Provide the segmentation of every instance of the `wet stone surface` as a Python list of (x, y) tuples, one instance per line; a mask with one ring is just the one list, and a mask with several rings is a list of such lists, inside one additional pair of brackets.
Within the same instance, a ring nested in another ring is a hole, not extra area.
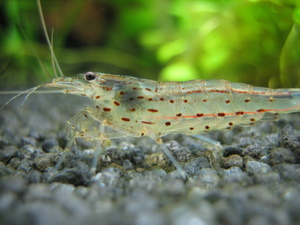
[[(198, 139), (181, 135), (169, 135), (163, 138), (167, 146), (186, 172), (185, 180), (174, 168), (155, 142), (148, 138), (125, 138), (113, 140), (99, 156), (95, 175), (91, 171), (95, 146), (92, 142), (77, 140), (76, 147), (72, 147), (70, 151), (64, 152), (66, 144), (66, 121), (81, 110), (85, 103), (76, 97), (51, 95), (31, 95), (22, 108), (19, 102), (10, 104), (0, 112), (0, 224), (152, 224), (156, 225), (171, 224), (245, 224), (249, 225), (256, 224), (300, 224), (300, 150), (300, 131), (295, 122), (299, 120), (300, 114), (286, 115), (277, 122), (262, 123), (252, 127), (233, 129), (225, 132), (220, 131), (205, 135), (222, 142), (222, 149), (212, 146), (206, 146)], [(58, 159), (62, 160), (60, 168), (55, 170)]]

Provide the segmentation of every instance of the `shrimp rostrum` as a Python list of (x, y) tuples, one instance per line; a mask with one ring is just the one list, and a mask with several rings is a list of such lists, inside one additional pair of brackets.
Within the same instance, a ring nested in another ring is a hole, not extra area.
[[(57, 78), (45, 86), (58, 89), (65, 93), (80, 95), (92, 99), (93, 105), (77, 115), (70, 122), (73, 128), (81, 117), (100, 122), (100, 127), (92, 131), (88, 129), (82, 129), (78, 132), (74, 132), (70, 139), (83, 138), (98, 140), (110, 139), (129, 136), (137, 137), (148, 136), (158, 143), (177, 169), (183, 170), (163, 143), (161, 137), (167, 134), (177, 133), (189, 135), (194, 135), (209, 132), (215, 130), (230, 129), (237, 125), (253, 125), (260, 120), (275, 120), (279, 114), (300, 111), (300, 89), (273, 89), (258, 87), (254, 87), (250, 85), (222, 80), (195, 80), (183, 82), (160, 82), (126, 76), (89, 72), (73, 78)], [(104, 133), (104, 127), (112, 128), (115, 132)]]

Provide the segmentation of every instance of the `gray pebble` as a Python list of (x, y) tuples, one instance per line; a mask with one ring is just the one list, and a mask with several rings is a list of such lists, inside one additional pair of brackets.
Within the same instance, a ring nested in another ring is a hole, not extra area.
[(15, 193), (11, 192), (6, 192), (5, 194), (1, 194), (0, 197), (0, 212), (4, 212), (8, 210), (12, 210), (14, 205), (17, 204), (17, 197)]
[(280, 182), (280, 177), (279, 173), (275, 172), (270, 172), (268, 173), (262, 174), (258, 174), (254, 175), (253, 180), (255, 184), (266, 184), (270, 185), (277, 184)]
[(192, 152), (191, 154), (191, 152), (187, 147), (183, 147), (175, 150), (173, 150), (173, 154), (174, 154), (176, 160), (180, 162), (186, 162), (190, 160)]
[(26, 201), (33, 201), (37, 200), (44, 201), (48, 201), (52, 199), (53, 198), (52, 195), (51, 190), (49, 186), (50, 185), (44, 184), (33, 184), (29, 186), (26, 196)]
[(243, 156), (246, 155), (250, 156), (254, 158), (260, 158), (261, 155), (264, 155), (264, 153), (267, 149), (268, 147), (263, 143), (259, 142), (256, 142), (252, 143), (245, 148), (243, 152)]
[(162, 153), (156, 153), (149, 155), (146, 159), (146, 164), (151, 167), (166, 168), (168, 168), (169, 167), (168, 160), (164, 154)]
[(268, 165), (267, 164), (255, 161), (248, 161), (245, 163), (246, 169), (249, 175), (256, 174), (264, 174), (270, 172), (272, 172), (272, 168)]
[(224, 148), (223, 152), (223, 156), (226, 157), (227, 157), (233, 154), (241, 155), (243, 154), (243, 150), (245, 149), (238, 147), (234, 147), (230, 146), (225, 148)]
[(27, 182), (23, 177), (19, 176), (14, 176), (12, 177), (8, 176), (6, 177), (2, 177), (0, 180), (0, 187), (1, 193), (6, 192), (13, 192), (17, 194), (23, 194), (27, 187)]
[(276, 169), (279, 173), (281, 177), (285, 180), (297, 182), (300, 182), (300, 165), (298, 164), (287, 164), (284, 163), (280, 164), (275, 167)]
[(228, 168), (234, 166), (236, 166), (242, 168), (244, 164), (243, 162), (243, 158), (239, 155), (235, 154), (232, 154), (227, 157), (224, 157), (222, 160), (222, 164), (223, 168)]
[(110, 162), (115, 163), (121, 165), (122, 165), (123, 160), (125, 156), (125, 155), (124, 151), (120, 150), (116, 148), (108, 148), (110, 149), (106, 149), (106, 152), (105, 150), (104, 155), (108, 156), (110, 158)]
[(125, 159), (122, 164), (123, 168), (126, 170), (130, 170), (134, 169), (134, 167), (130, 160), (126, 159)]
[(222, 177), (222, 182), (229, 183), (236, 183), (249, 184), (251, 181), (250, 177), (245, 173), (242, 171), (240, 167), (231, 167), (228, 169), (221, 169), (220, 174)]
[(50, 138), (52, 139), (49, 139), (43, 142), (42, 147), (43, 151), (47, 153), (51, 152), (51, 149), (55, 146), (59, 146), (58, 140), (54, 138)]
[(167, 148), (171, 151), (175, 151), (180, 149), (181, 148), (180, 144), (176, 141), (174, 140), (172, 140), (165, 143), (165, 144)]
[(1, 148), (0, 155), (0, 161), (5, 162), (3, 163), (7, 163), (11, 158), (17, 157), (21, 154), (20, 153), (19, 149), (13, 146), (5, 146), (2, 150)]
[(11, 143), (8, 139), (7, 137), (0, 136), (0, 149), (4, 148), (4, 146), (12, 145), (11, 144)]
[(54, 153), (44, 153), (46, 154), (41, 154), (37, 155), (37, 156), (34, 160), (34, 166), (40, 171), (44, 171), (49, 167), (50, 167), (54, 166), (57, 162), (60, 156)]
[(212, 187), (216, 186), (219, 182), (220, 181), (220, 177), (218, 175), (216, 171), (211, 168), (202, 168), (197, 176), (201, 184), (202, 185), (209, 186), (207, 187)]
[(198, 157), (193, 159), (189, 162), (184, 165), (183, 168), (186, 173), (190, 175), (195, 175), (199, 174), (200, 170), (200, 169), (205, 168), (211, 168), (211, 166), (207, 159), (203, 157)]
[(275, 148), (271, 150), (269, 158), (269, 162), (273, 165), (284, 163), (295, 163), (299, 162), (299, 160), (293, 152), (285, 148)]
[(27, 145), (36, 146), (37, 141), (36, 140), (35, 138), (31, 137), (23, 137), (21, 140), (21, 144), (22, 146)]

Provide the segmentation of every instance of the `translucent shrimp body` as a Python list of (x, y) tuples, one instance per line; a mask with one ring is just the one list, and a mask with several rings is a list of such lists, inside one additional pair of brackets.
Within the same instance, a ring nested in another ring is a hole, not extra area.
[(58, 78), (45, 86), (61, 89), (61, 92), (85, 96), (93, 100), (93, 106), (86, 111), (96, 121), (106, 121), (105, 125), (121, 133), (125, 136), (149, 136), (155, 140), (164, 135), (172, 133), (178, 133), (190, 135), (198, 134), (208, 132), (215, 130), (230, 129), (236, 125), (253, 125), (258, 121), (263, 119), (268, 120), (275, 120), (278, 114), (300, 111), (300, 89), (273, 89), (258, 87), (254, 87), (250, 85), (222, 80), (195, 80), (183, 82), (162, 82), (125, 76), (88, 72), (89, 73), (79, 75), (75, 78)]

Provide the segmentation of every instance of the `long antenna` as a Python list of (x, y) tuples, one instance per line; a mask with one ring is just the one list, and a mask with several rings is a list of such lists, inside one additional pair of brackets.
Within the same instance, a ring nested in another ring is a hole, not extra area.
[(41, 21), (42, 23), (43, 30), (49, 47), (51, 53), (51, 57), (53, 61), (53, 67), (54, 73), (56, 78), (58, 78), (58, 76), (56, 72), (56, 69), (58, 69), (58, 71), (61, 77), (64, 77), (64, 75), (60, 67), (54, 52), (53, 47), (53, 46), (50, 41), (48, 33), (46, 29), (45, 20), (44, 22), (44, 17), (40, 0), (37, 0), (38, 7)]

